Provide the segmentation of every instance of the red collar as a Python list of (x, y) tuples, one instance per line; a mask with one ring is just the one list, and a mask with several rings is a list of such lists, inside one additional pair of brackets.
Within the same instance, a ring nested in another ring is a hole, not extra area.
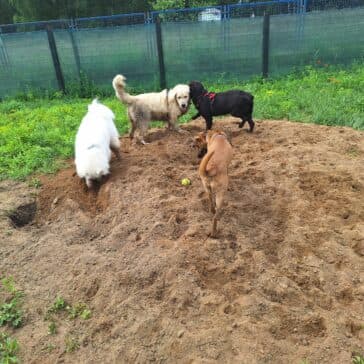
[(205, 96), (209, 97), (210, 101), (214, 101), (216, 94), (217, 93), (211, 92), (207, 92), (202, 95)]

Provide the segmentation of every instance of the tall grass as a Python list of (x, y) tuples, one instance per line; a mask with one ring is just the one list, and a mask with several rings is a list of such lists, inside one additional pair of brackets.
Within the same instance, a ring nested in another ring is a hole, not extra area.
[[(122, 134), (126, 133), (129, 127), (125, 107), (113, 95), (111, 84), (109, 91), (99, 90), (90, 84), (71, 89), (69, 95), (42, 93), (31, 91), (0, 103), (0, 179), (22, 179), (33, 173), (48, 173), (57, 170), (65, 159), (73, 156), (74, 139), (80, 121), (93, 97), (102, 95), (101, 100), (115, 112), (118, 131)], [(254, 79), (246, 83), (236, 82), (224, 83), (224, 75), (213, 84), (205, 84), (209, 90), (220, 91), (231, 89), (243, 89), (255, 95), (255, 106), (254, 117), (258, 119), (283, 119), (329, 125), (346, 126), (364, 130), (364, 64), (356, 64), (347, 69), (332, 68), (323, 66), (318, 68), (308, 67), (304, 71), (296, 72), (282, 78), (266, 80)], [(188, 114), (182, 118), (182, 122), (188, 122), (195, 111), (193, 105)]]

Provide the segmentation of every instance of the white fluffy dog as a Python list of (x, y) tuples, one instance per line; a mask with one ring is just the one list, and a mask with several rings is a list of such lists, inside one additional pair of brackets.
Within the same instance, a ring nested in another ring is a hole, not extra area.
[(114, 77), (112, 84), (117, 97), (128, 106), (128, 114), (131, 124), (130, 138), (133, 138), (137, 129), (139, 133), (138, 139), (142, 144), (146, 144), (144, 138), (150, 121), (167, 121), (169, 129), (178, 130), (178, 118), (187, 112), (190, 104), (190, 91), (188, 85), (180, 84), (171, 89), (166, 89), (158, 93), (146, 93), (133, 96), (125, 91), (126, 79), (123, 75), (118, 75)]
[(109, 174), (109, 162), (111, 158), (111, 149), (119, 160), (120, 155), (119, 146), (120, 148), (119, 135), (114, 123), (115, 116), (109, 108), (100, 103), (95, 99), (88, 107), (88, 111), (82, 120), (76, 136), (75, 147), (75, 158), (76, 170), (79, 177), (85, 179), (88, 188), (91, 188), (94, 180), (99, 181), (102, 176)]

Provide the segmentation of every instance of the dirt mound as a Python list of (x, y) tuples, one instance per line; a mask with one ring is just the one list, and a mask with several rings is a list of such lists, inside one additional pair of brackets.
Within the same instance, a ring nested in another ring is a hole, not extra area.
[[(16, 230), (8, 226), (0, 236), (4, 241), (0, 253), (0, 269), (3, 274), (12, 275), (25, 294), (26, 323), (14, 333), (21, 345), (21, 358), (28, 363), (221, 363), (299, 363), (305, 359), (312, 363), (350, 363), (353, 352), (364, 354), (364, 333), (362, 329), (364, 313), (364, 167), (364, 134), (347, 128), (335, 128), (278, 121), (259, 122), (253, 135), (239, 130), (233, 120), (225, 119), (216, 123), (231, 133), (234, 151), (227, 202), (220, 224), (219, 239), (207, 238), (211, 217), (197, 172), (197, 151), (192, 148), (193, 136), (204, 127), (201, 121), (184, 126), (182, 134), (155, 129), (149, 133), (150, 145), (130, 147), (128, 139), (122, 139), (122, 160), (112, 160), (111, 176), (100, 187), (98, 193), (89, 194), (70, 168), (50, 177), (44, 177), (38, 197), (36, 223)], [(57, 296), (62, 296), (69, 302), (85, 302), (93, 313), (89, 320), (57, 318), (58, 335), (52, 336), (47, 333), (48, 322), (44, 321), (45, 312)], [(78, 351), (67, 353), (66, 348), (70, 338), (80, 344)], [(187, 177), (193, 182), (190, 186), (182, 186), (180, 180)]]
[(102, 212), (109, 205), (107, 189), (107, 180), (105, 177), (104, 183), (91, 192), (88, 192), (86, 185), (77, 175), (74, 169), (70, 168), (59, 172), (56, 179), (52, 176), (45, 176), (41, 178), (41, 184), (43, 185), (42, 192), (39, 196), (38, 200), (37, 219), (40, 223), (46, 220), (50, 221), (54, 216), (58, 216), (59, 208), (55, 214), (53, 212), (57, 206), (63, 206), (66, 201), (74, 201), (80, 210), (87, 213), (92, 216)]

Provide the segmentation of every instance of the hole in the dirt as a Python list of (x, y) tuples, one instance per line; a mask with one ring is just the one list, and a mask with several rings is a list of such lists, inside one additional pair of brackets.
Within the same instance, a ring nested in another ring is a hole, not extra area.
[(32, 202), (30, 203), (18, 206), (15, 211), (11, 212), (8, 216), (11, 221), (13, 225), (13, 226), (17, 228), (22, 227), (32, 222), (35, 216), (35, 215), (37, 208), (36, 202)]

